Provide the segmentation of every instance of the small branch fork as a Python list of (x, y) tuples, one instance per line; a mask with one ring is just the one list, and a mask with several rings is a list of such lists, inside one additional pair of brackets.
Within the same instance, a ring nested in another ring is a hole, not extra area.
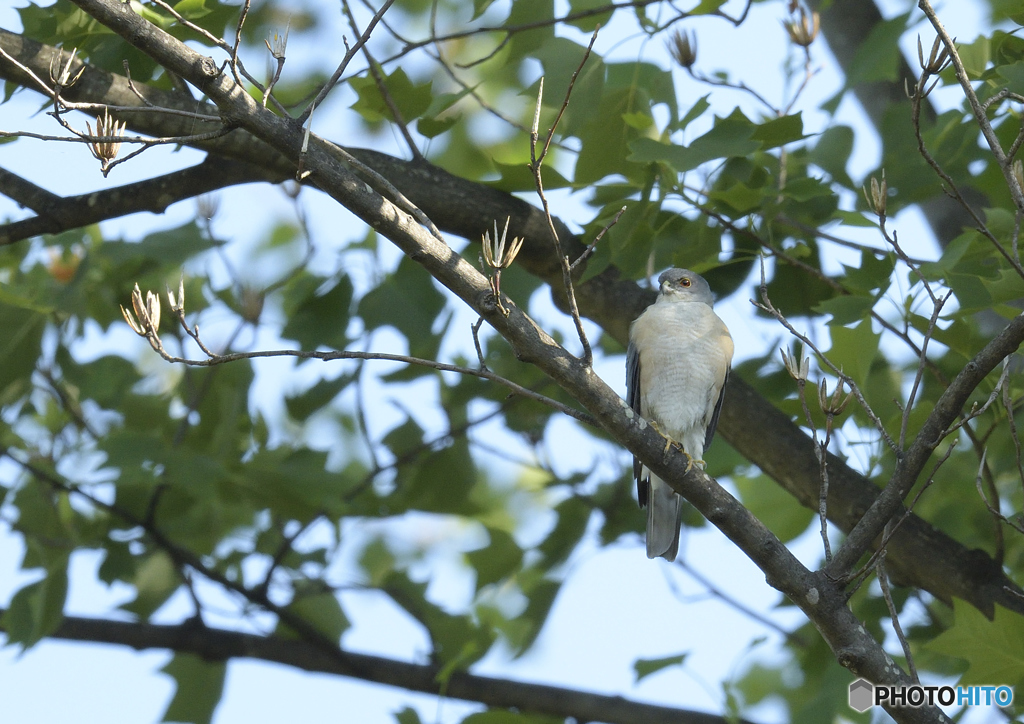
[[(1016, 215), (1018, 225), (1024, 210), (1024, 200), (1021, 196), (1021, 182), (1013, 171), (1013, 157), (1024, 135), (1024, 125), (1009, 154), (1004, 153), (987, 117), (986, 110), (995, 100), (1015, 96), (1009, 93), (998, 94), (984, 103), (979, 103), (955, 46), (955, 41), (948, 36), (933, 11), (929, 14), (930, 6), (926, 0), (922, 0), (921, 5), (938, 32), (926, 61), (921, 43), (918, 38), (918, 54), (922, 75), (912, 89), (905, 89), (911, 101), (911, 118), (920, 154), (939, 177), (944, 185), (947, 193), (954, 198), (972, 219), (978, 231), (988, 240), (1019, 276), (1024, 277), (1024, 272), (1017, 249), (1017, 231), (1014, 235), (1013, 252), (1008, 251), (988, 227), (984, 220), (964, 197), (955, 182), (945, 171), (926, 147), (920, 125), (921, 110), (929, 94), (939, 82), (938, 74), (949, 65), (953, 64), (958, 78), (978, 123), (995, 159), (1003, 173), (1017, 210)], [(1024, 99), (1016, 95), (1015, 100), (1024, 104)]]
[[(987, 106), (979, 101), (955, 45), (955, 41), (944, 28), (929, 0), (919, 0), (918, 5), (925, 14), (941, 40), (947, 54), (955, 69), (957, 78), (974, 115), (976, 121), (1005, 179), (1018, 213), (1024, 214), (1024, 190), (1012, 171), (1013, 154), (1007, 154), (1002, 147), (986, 113)], [(1021, 145), (1020, 136), (1013, 147), (1014, 152)], [(1017, 263), (1016, 270), (1024, 277), (1024, 270)]]
[(563, 282), (567, 296), (569, 308), (583, 351), (581, 359), (588, 368), (593, 363), (593, 352), (582, 323), (576, 299), (572, 276), (572, 267), (567, 256), (563, 252), (543, 187), (542, 172), (542, 165), (550, 149), (554, 134), (563, 115), (569, 104), (574, 85), (588, 58), (596, 41), (600, 27), (599, 25), (594, 32), (579, 65), (574, 72), (568, 85), (565, 97), (554, 121), (548, 131), (541, 153), (537, 155), (537, 146), (539, 138), (539, 126), (543, 99), (544, 77), (540, 79), (538, 94), (531, 133), (531, 160), (530, 167), (548, 224), (555, 252), (562, 268)]
[[(31, 69), (0, 47), (0, 56), (26, 74), (53, 103), (53, 110), (47, 113), (73, 136), (58, 136), (22, 131), (0, 131), (0, 138), (30, 138), (47, 141), (82, 143), (87, 144), (91, 152), (100, 162), (104, 178), (116, 166), (157, 145), (187, 145), (215, 139), (227, 134), (231, 130), (225, 127), (204, 133), (165, 137), (124, 136), (125, 124), (111, 116), (109, 112), (165, 112), (173, 114), (183, 114), (178, 110), (157, 108), (150, 105), (140, 108), (111, 106), (103, 104), (71, 102), (62, 97), (62, 92), (76, 83), (85, 70), (85, 64), (77, 60), (77, 50), (69, 53), (55, 49), (50, 61), (50, 83), (44, 80)], [(97, 125), (95, 132), (88, 123), (86, 132), (74, 128), (63, 116), (72, 109), (96, 113)], [(140, 144), (142, 147), (122, 158), (115, 160), (123, 143)], [(198, 114), (186, 114), (190, 117), (204, 121), (219, 121), (220, 119)]]

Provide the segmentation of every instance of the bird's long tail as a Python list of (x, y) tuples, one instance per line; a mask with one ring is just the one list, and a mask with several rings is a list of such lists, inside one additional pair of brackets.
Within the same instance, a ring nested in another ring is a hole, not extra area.
[(648, 558), (662, 557), (670, 561), (674, 561), (678, 551), (683, 504), (683, 499), (666, 483), (655, 475), (650, 474), (650, 490), (647, 503), (647, 530), (646, 545)]

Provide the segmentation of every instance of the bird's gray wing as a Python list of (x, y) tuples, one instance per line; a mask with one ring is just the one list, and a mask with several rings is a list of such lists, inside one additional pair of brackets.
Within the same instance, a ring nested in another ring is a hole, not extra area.
[(725, 376), (713, 414), (705, 434), (704, 450), (706, 451), (710, 445), (714, 436), (722, 407), (731, 367), (726, 367)]
[[(626, 379), (627, 401), (630, 407), (637, 415), (641, 415), (640, 366), (640, 354), (631, 340), (627, 346), (626, 365)], [(634, 455), (633, 469), (634, 475), (637, 485), (638, 497), (641, 508), (647, 504), (648, 485), (642, 483), (642, 464), (638, 458)]]

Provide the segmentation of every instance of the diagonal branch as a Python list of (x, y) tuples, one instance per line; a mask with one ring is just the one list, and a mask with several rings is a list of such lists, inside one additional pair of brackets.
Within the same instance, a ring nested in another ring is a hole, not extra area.
[[(372, 150), (349, 148), (348, 152), (389, 180), (446, 232), (476, 241), (495, 219), (511, 217), (510, 233), (526, 238), (516, 263), (551, 286), (556, 301), (565, 309), (561, 267), (551, 248), (547, 219), (540, 209), (505, 192), (454, 175), (428, 163), (412, 163)], [(904, 585), (921, 587), (947, 603), (958, 597), (969, 602), (990, 617), (996, 604), (1024, 615), (1024, 599), (1016, 594), (1021, 590), (983, 550), (971, 550), (913, 514), (906, 519), (888, 544), (887, 568), (894, 579)], [(721, 436), (807, 507), (818, 510), (819, 470), (809, 439), (789, 417), (777, 409), (740, 376), (734, 375), (727, 390), (718, 428)], [(629, 324), (654, 300), (654, 293), (620, 277), (617, 270), (611, 267), (575, 288), (580, 311), (620, 343), (626, 341)], [(828, 454), (831, 485), (828, 498), (828, 518), (843, 531), (851, 531), (879, 494), (878, 487), (846, 465), (842, 459)], [(223, 158), (244, 159), (260, 165), (269, 175), (294, 176), (294, 163), (262, 141), (239, 128), (226, 137), (202, 146)], [(125, 79), (87, 66), (81, 78), (64, 96), (129, 106), (142, 104)], [(0, 29), (0, 46), (27, 66), (45, 75), (54, 49)], [(174, 133), (183, 119), (154, 112), (120, 116), (139, 132)], [(213, 116), (219, 112), (211, 104), (188, 103), (179, 96), (136, 83), (141, 94), (156, 105), (192, 110)], [(575, 259), (586, 247), (558, 218), (553, 219), (566, 254)], [(23, 71), (0, 60), (0, 77), (31, 88)]]
[(964, 367), (936, 402), (933, 410), (908, 449), (898, 457), (892, 478), (870, 508), (852, 530), (826, 570), (836, 579), (844, 578), (894, 515), (898, 513), (906, 496), (916, 482), (933, 451), (951, 430), (972, 393), (989, 373), (1024, 342), (1024, 315), (1018, 315)]
[[(715, 481), (678, 454), (665, 454), (663, 436), (634, 416), (626, 403), (587, 365), (569, 353), (512, 303), (507, 317), (497, 308), (487, 279), (467, 261), (336, 162), (326, 143), (314, 135), (305, 144), (301, 127), (264, 109), (206, 58), (130, 12), (125, 12), (119, 0), (73, 0), (75, 4), (171, 71), (197, 86), (216, 103), (223, 117), (253, 133), (294, 162), (302, 151), (305, 165), (318, 187), (395, 244), (398, 248), (473, 309), (509, 342), (518, 358), (535, 365), (587, 408), (612, 438), (632, 452), (684, 497), (765, 572), (768, 582), (794, 602), (815, 625), (841, 665), (877, 684), (909, 685), (911, 681), (848, 608), (844, 590), (826, 575), (810, 571), (754, 516)], [(949, 721), (936, 706), (915, 709), (885, 707), (900, 724)]]

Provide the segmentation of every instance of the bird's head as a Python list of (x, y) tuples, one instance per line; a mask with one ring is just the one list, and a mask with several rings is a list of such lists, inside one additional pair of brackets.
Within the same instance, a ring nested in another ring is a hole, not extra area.
[(713, 306), (713, 297), (709, 284), (699, 275), (687, 269), (672, 268), (662, 273), (659, 278), (659, 301), (674, 302), (702, 302)]

